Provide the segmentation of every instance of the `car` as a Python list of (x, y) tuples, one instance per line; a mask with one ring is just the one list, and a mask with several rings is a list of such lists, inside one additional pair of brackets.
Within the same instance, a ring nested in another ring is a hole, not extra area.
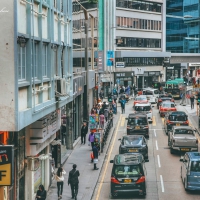
[(167, 95), (164, 94), (163, 96), (163, 94), (159, 96), (157, 100), (157, 108), (159, 109), (160, 104), (165, 101), (169, 101), (174, 102), (174, 100), (172, 96), (170, 95), (172, 94), (165, 94)]
[(156, 99), (157, 99), (160, 93), (158, 89), (150, 88), (146, 88), (144, 89), (143, 90), (143, 95), (146, 95), (147, 99), (150, 103), (155, 104), (156, 103)]
[(198, 140), (195, 134), (196, 130), (189, 126), (174, 126), (170, 132), (169, 131), (168, 138), (168, 145), (170, 148), (170, 153), (172, 154), (176, 151), (184, 152), (189, 151), (198, 151)]
[(183, 182), (185, 190), (200, 190), (200, 181), (199, 177), (200, 173), (200, 152), (186, 152), (183, 158), (180, 159), (181, 162), (182, 160), (181, 167), (181, 178)]
[(135, 113), (142, 113), (147, 115), (147, 118), (149, 122), (152, 122), (152, 109), (153, 105), (152, 107), (151, 104), (147, 102), (148, 103), (137, 103), (134, 108)]
[(147, 141), (144, 136), (140, 135), (130, 135), (128, 136), (123, 136), (122, 139), (118, 139), (122, 142), (121, 143), (119, 147), (119, 154), (128, 153), (141, 153), (146, 161), (147, 159), (148, 161), (148, 148)]
[(159, 98), (166, 97), (173, 98), (171, 94), (167, 93), (163, 93), (165, 94), (159, 94), (159, 95), (156, 99), (156, 104), (158, 102)]
[(168, 135), (168, 133), (172, 128), (174, 126), (188, 126), (189, 124), (188, 116), (185, 112), (181, 111), (176, 111), (174, 112), (170, 112), (165, 115), (164, 122), (164, 129), (166, 134)]
[(127, 103), (129, 100), (129, 96), (125, 94), (120, 94), (119, 98), (118, 99), (118, 103), (120, 103), (123, 98), (126, 100)]
[(127, 154), (123, 154), (115, 155), (114, 160), (110, 160), (110, 163), (114, 163), (113, 164), (111, 175), (111, 185), (110, 183), (111, 189), (111, 196), (116, 198), (119, 194), (136, 193), (140, 195), (145, 197), (146, 193), (146, 177), (147, 171), (146, 173), (145, 161), (141, 153), (129, 153)]
[(176, 106), (175, 108), (175, 104), (176, 103), (172, 102), (165, 101), (164, 103), (163, 101), (159, 107), (159, 111), (160, 117), (164, 117), (166, 113), (170, 112), (171, 111), (177, 111)]
[(142, 113), (132, 113), (134, 114), (129, 114), (127, 119), (126, 117), (127, 123), (127, 135), (142, 135), (146, 137), (144, 138), (149, 138), (149, 126), (148, 122), (147, 115)]
[(140, 103), (148, 103), (148, 101), (146, 95), (139, 95), (141, 96), (137, 96), (134, 101), (133, 104), (133, 109), (135, 105), (135, 104)]

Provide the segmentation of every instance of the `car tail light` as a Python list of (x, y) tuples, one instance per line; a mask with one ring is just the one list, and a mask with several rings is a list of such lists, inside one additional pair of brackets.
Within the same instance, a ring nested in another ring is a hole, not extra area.
[(167, 120), (167, 124), (172, 124), (174, 123), (169, 120)]
[(158, 102), (162, 102), (162, 99), (158, 99)]
[(174, 99), (171, 99), (171, 102), (174, 102)]
[(111, 177), (111, 183), (120, 184), (120, 183), (115, 177)]
[(189, 123), (188, 119), (187, 121), (183, 122), (183, 124), (189, 124)]
[(143, 129), (145, 129), (149, 128), (149, 126), (144, 126)]
[(130, 126), (127, 126), (127, 129), (130, 129)]
[(143, 183), (145, 182), (145, 176), (143, 176), (139, 178), (136, 182), (136, 184)]

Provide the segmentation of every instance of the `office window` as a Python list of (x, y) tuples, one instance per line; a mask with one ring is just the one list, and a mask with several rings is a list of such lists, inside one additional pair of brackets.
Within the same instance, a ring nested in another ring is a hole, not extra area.
[(38, 74), (38, 44), (37, 43), (33, 43), (32, 41), (32, 48), (31, 52), (32, 60), (32, 77), (36, 78)]
[(23, 48), (18, 45), (18, 80), (25, 80), (26, 78), (26, 47)]
[(45, 76), (46, 78), (47, 74), (47, 44), (44, 43), (43, 45), (42, 52), (42, 64), (43, 76)]

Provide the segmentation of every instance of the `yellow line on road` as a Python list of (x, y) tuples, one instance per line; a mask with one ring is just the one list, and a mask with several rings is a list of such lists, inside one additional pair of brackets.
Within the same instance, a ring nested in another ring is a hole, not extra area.
[(156, 126), (156, 122), (155, 117), (154, 115), (152, 118), (152, 126)]
[(161, 118), (163, 125), (164, 123), (164, 118)]
[(122, 117), (121, 124), (120, 126), (124, 126), (125, 121), (125, 117)]
[(105, 168), (103, 172), (102, 178), (100, 182), (99, 188), (98, 188), (96, 200), (100, 199), (99, 198), (102, 187), (103, 181), (104, 181), (108, 166), (109, 160), (110, 162), (111, 153), (113, 149), (115, 142), (117, 134), (117, 133), (121, 119), (121, 114), (120, 116), (120, 120), (118, 122), (116, 130), (115, 130), (113, 142), (109, 151), (107, 159)]

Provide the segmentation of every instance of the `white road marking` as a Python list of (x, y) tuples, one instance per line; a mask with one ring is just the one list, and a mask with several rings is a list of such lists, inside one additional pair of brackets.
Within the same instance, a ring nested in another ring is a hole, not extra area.
[(158, 144), (156, 139), (156, 150), (158, 150)]
[(157, 157), (159, 169), (161, 167), (160, 160), (160, 158), (158, 154)]
[(156, 138), (156, 130), (154, 128), (154, 135)]
[(164, 184), (162, 175), (160, 175), (160, 179), (161, 183), (162, 192), (164, 192)]

